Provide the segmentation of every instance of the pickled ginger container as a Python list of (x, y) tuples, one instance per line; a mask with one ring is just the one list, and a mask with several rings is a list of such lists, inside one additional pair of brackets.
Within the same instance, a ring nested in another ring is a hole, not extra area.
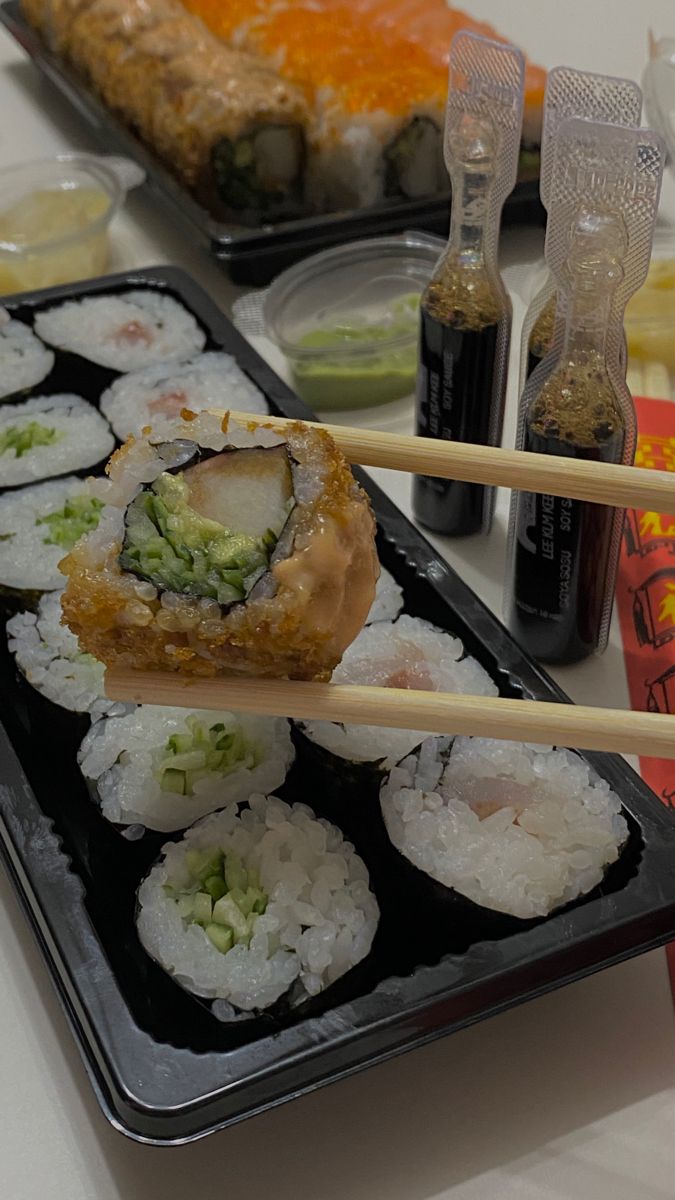
[(109, 258), (109, 225), (124, 201), (127, 191), (144, 181), (144, 171), (130, 160), (112, 156), (64, 155), (17, 165), (0, 171), (0, 293), (6, 295), (93, 277), (105, 272)]
[(445, 246), (443, 240), (414, 232), (400, 236), (366, 239), (318, 253), (279, 275), (261, 300), (264, 332), (278, 346), (287, 359), (292, 385), (297, 393), (313, 410), (355, 409), (386, 403), (409, 395), (413, 402), (417, 365), (419, 299)]

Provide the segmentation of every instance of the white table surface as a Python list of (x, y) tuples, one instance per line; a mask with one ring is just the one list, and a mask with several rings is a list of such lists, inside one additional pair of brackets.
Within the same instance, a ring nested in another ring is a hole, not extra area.
[[(175, 1200), (234, 1195), (248, 1199), (379, 1200), (671, 1200), (675, 1195), (675, 1032), (663, 950), (653, 952), (187, 1147), (159, 1149), (134, 1144), (113, 1131), (101, 1116), (41, 959), (7, 881), (0, 875), (0, 1197), (5, 1200)], [(561, 63), (639, 78), (646, 59), (646, 31), (675, 36), (675, 8), (670, 0), (542, 0), (474, 0), (473, 15), (496, 22), (546, 67)], [(0, 36), (0, 166), (67, 149), (92, 149), (80, 124), (3, 32)], [(172, 262), (188, 269), (226, 310), (237, 293), (218, 269), (162, 217), (153, 201), (141, 194), (133, 198), (115, 224), (113, 269)], [(496, 526), (488, 541), (435, 542), (490, 606), (499, 611), (502, 584), (505, 498), (501, 496)], [(620, 645), (615, 631), (605, 657), (554, 673), (578, 702), (628, 704)], [(508, 231), (503, 240), (505, 275), (514, 296), (516, 337), (531, 262), (540, 255), (541, 236), (533, 231)], [(403, 403), (362, 416), (380, 428), (408, 429), (410, 409)], [(407, 511), (407, 482), (393, 473), (372, 472)], [(670, 178), (664, 187), (663, 221), (675, 224), (675, 185)], [(510, 389), (505, 438), (513, 437), (514, 387)], [(259, 347), (279, 366), (269, 345)]]

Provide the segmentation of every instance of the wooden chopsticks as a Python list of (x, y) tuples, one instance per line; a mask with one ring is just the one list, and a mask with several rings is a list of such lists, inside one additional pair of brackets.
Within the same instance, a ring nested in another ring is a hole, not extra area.
[(236, 677), (190, 678), (170, 673), (107, 669), (105, 681), (106, 694), (110, 699), (138, 703), (248, 712), (356, 724), (415, 729), (440, 734), (461, 734), (675, 759), (675, 717), (663, 714), (645, 713), (544, 702), (371, 687), (269, 679), (245, 679)]
[[(192, 678), (170, 673), (107, 669), (105, 693), (112, 700), (149, 704), (247, 712), (424, 731), (439, 734), (460, 734), (675, 759), (675, 719), (668, 715), (543, 702), (348, 685), (240, 677)], [(618, 507), (634, 507), (661, 512), (675, 512), (675, 479), (670, 473), (459, 443), (314, 423), (314, 427), (328, 431), (350, 463), (557, 495)], [(275, 417), (258, 418), (232, 411), (228, 416), (246, 427), (268, 425), (283, 432), (289, 420)]]
[[(516, 451), (467, 443), (416, 437), (321, 423), (302, 422), (329, 433), (350, 463), (396, 470), (475, 483), (543, 493), (623, 508), (635, 508), (666, 513), (675, 512), (675, 473)], [(283, 432), (289, 421), (278, 417), (253, 417), (249, 414), (231, 411), (230, 418), (243, 425), (268, 425)]]

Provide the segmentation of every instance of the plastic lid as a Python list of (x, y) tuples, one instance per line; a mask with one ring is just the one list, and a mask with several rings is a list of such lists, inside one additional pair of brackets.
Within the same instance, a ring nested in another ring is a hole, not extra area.
[[(327, 250), (302, 261), (278, 277), (261, 299), (260, 314), (264, 331), (289, 357), (309, 360), (326, 354), (326, 334), (336, 333), (331, 345), (331, 358), (338, 354), (348, 358), (369, 353), (376, 347), (379, 353), (417, 338), (417, 299), (428, 282), (445, 244), (443, 240), (423, 233), (409, 232), (399, 236), (365, 239)], [(252, 331), (249, 311), (248, 330)]]
[(656, 39), (650, 31), (649, 36), (650, 60), (644, 72), (642, 82), (646, 112), (649, 123), (664, 139), (670, 168), (675, 171), (675, 38)]

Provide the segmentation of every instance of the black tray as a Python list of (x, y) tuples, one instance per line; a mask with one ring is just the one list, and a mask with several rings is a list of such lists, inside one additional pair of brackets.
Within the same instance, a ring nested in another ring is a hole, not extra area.
[[(449, 910), (446, 893), (408, 866), (362, 816), (368, 799), (345, 789), (342, 797), (317, 783), (316, 766), (300, 747), (298, 762), (281, 793), (290, 799), (303, 799), (324, 815), (336, 816), (366, 860), (381, 903), (382, 921), (371, 956), (335, 985), (286, 1019), (252, 1018), (224, 1026), (205, 1005), (188, 995), (144, 955), (133, 928), (134, 893), (164, 837), (127, 841), (100, 816), (75, 765), (75, 751), (88, 722), (51, 705), (19, 678), (2, 640), (0, 662), (0, 851), (32, 926), (69, 1019), (101, 1107), (114, 1125), (136, 1140), (165, 1144), (190, 1140), (664, 942), (675, 934), (675, 826), (646, 785), (616, 756), (586, 755), (621, 797), (632, 830), (629, 844), (598, 890), (546, 920), (520, 922), (455, 901)], [(503, 694), (565, 701), (566, 697), (514, 642), (503, 627), (377, 487), (363, 476), (378, 518), (380, 558), (405, 589), (406, 608), (458, 634), (497, 681)], [(208, 331), (210, 345), (227, 348), (282, 414), (305, 418), (308, 412), (189, 277), (174, 269), (157, 268), (12, 298), (4, 302), (21, 319), (59, 298), (145, 287), (160, 288), (182, 300)], [(413, 911), (409, 933), (395, 895), (403, 886)], [(87, 395), (88, 379), (81, 371), (77, 388)]]
[[(49, 49), (25, 19), (18, 0), (8, 0), (0, 6), (0, 20), (30, 56), (37, 67), (77, 111), (102, 149), (132, 156), (146, 170), (148, 187), (166, 206), (171, 217), (181, 223), (191, 237), (197, 237), (226, 268), (234, 283), (260, 285), (268, 283), (276, 274), (304, 256), (336, 244), (359, 238), (391, 234), (415, 228), (443, 235), (447, 233), (449, 214), (449, 194), (416, 201), (392, 201), (370, 208), (293, 220), (256, 229), (215, 221), (139, 139), (105, 105), (72, 68)], [(540, 201), (538, 179), (518, 185), (504, 207), (504, 222), (545, 224), (545, 213)]]

